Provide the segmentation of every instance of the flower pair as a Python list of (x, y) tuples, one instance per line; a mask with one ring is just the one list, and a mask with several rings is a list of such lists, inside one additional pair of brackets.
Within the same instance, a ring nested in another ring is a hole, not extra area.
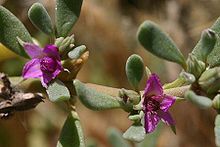
[[(143, 109), (145, 114), (144, 117), (144, 125), (146, 133), (150, 133), (154, 131), (156, 127), (160, 120), (161, 120), (165, 123), (170, 126), (174, 126), (174, 121), (171, 116), (168, 110), (173, 104), (175, 102), (175, 98), (171, 96), (164, 94), (162, 86), (158, 77), (156, 74), (152, 74), (149, 78), (146, 85), (143, 96)], [(25, 64), (22, 74), (24, 78), (40, 78), (43, 86), (46, 87), (52, 79), (56, 78), (56, 77), (63, 69), (61, 62), (60, 56), (57, 47), (53, 45), (48, 45), (43, 49), (34, 44), (28, 43), (24, 43), (24, 48), (26, 52), (31, 58), (31, 60)]]

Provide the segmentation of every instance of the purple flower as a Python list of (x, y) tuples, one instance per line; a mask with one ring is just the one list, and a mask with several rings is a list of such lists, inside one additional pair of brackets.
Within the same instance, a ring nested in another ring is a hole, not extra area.
[(156, 127), (160, 120), (161, 120), (166, 124), (170, 126), (174, 126), (175, 125), (174, 121), (171, 116), (168, 110), (173, 104), (175, 102), (175, 98), (171, 96), (166, 95), (163, 93), (163, 89), (159, 79), (157, 75), (156, 74), (152, 74), (149, 78), (146, 85), (143, 96), (144, 100), (143, 102), (144, 116), (144, 125), (146, 133), (150, 133), (154, 131)]
[(31, 58), (31, 60), (25, 64), (22, 75), (25, 79), (30, 78), (40, 78), (41, 80), (42, 85), (45, 87), (47, 87), (48, 83), (58, 75), (63, 69), (61, 62), (60, 56), (57, 47), (53, 45), (48, 45), (43, 49), (38, 46), (34, 44), (28, 43), (24, 43), (24, 48), (26, 52)]

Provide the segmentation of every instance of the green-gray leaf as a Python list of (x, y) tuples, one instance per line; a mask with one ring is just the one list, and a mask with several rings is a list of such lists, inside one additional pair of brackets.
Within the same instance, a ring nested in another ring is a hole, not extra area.
[(99, 92), (94, 89), (88, 87), (84, 84), (78, 80), (74, 80), (74, 83), (77, 94), (81, 102), (87, 107), (93, 110), (103, 110), (116, 108), (120, 108), (121, 106), (120, 102), (117, 99), (117, 98), (104, 93)]
[(165, 59), (169, 61), (175, 62), (179, 64), (184, 68), (186, 68), (186, 65), (185, 60), (182, 54), (175, 44), (173, 40), (166, 34), (161, 30), (160, 30), (159, 26), (154, 23), (150, 21), (146, 21), (140, 25), (137, 35), (137, 37), (142, 46), (147, 50), (153, 54), (161, 58)]
[(86, 46), (84, 45), (80, 45), (82, 46), (79, 46), (75, 48), (71, 51), (68, 53), (68, 57), (71, 59), (78, 59), (86, 50)]
[(57, 36), (60, 37), (66, 37), (71, 30), (73, 26), (76, 22), (80, 14), (81, 8), (81, 7), (83, 0), (56, 0), (56, 20)]
[(53, 29), (51, 19), (49, 15), (44, 7), (41, 3), (34, 3), (31, 7), (28, 12), (28, 16), (31, 21), (35, 27), (36, 27), (41, 31), (48, 35), (52, 35), (53, 33)]
[(128, 59), (126, 63), (126, 73), (129, 83), (136, 89), (134, 90), (138, 90), (138, 86), (143, 76), (144, 72), (144, 65), (143, 61), (141, 57), (135, 54), (131, 55)]
[(129, 127), (123, 135), (124, 138), (135, 142), (140, 142), (144, 140), (145, 136), (145, 131), (144, 127), (140, 124), (133, 124), (133, 125)]
[(46, 89), (49, 99), (53, 102), (62, 101), (69, 100), (71, 96), (70, 97), (70, 93), (68, 89), (64, 84), (64, 83), (57, 79), (56, 79), (48, 86), (47, 91)]
[(80, 122), (76, 113), (75, 115), (75, 112), (71, 112), (66, 120), (61, 132), (59, 140), (57, 144), (57, 147), (85, 147), (83, 132), (81, 126)]
[(211, 67), (213, 67), (219, 65), (220, 65), (220, 36), (219, 38), (220, 34), (220, 16), (215, 23), (211, 26), (211, 28), (217, 35), (217, 39), (213, 50), (209, 55), (207, 61)]
[(185, 93), (185, 98), (189, 100), (194, 104), (198, 106), (199, 108), (204, 109), (210, 108), (212, 105), (212, 100), (204, 96), (200, 96), (195, 94), (193, 91), (190, 90)]
[(202, 61), (206, 63), (208, 61), (206, 61), (208, 56), (212, 51), (215, 45), (216, 41), (216, 37), (215, 32), (210, 29), (205, 29), (207, 30), (204, 30), (201, 36), (201, 38), (193, 50), (193, 55), (195, 55), (197, 59)]
[(17, 37), (26, 42), (32, 42), (32, 39), (28, 31), (27, 30), (17, 17), (15, 16), (8, 10), (2, 6), (0, 6), (0, 42), (3, 44), (12, 51), (21, 56), (28, 58), (28, 56), (24, 50), (20, 45), (18, 42)]
[(122, 133), (118, 130), (114, 128), (109, 128), (107, 134), (109, 143), (113, 146), (111, 147), (131, 147), (131, 145), (129, 145), (129, 143), (122, 137)]

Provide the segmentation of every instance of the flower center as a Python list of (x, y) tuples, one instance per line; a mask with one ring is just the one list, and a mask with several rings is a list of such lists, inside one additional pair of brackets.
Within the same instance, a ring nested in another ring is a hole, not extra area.
[(41, 59), (40, 64), (40, 68), (43, 72), (47, 72), (52, 73), (56, 70), (57, 64), (56, 60), (50, 57), (45, 57)]
[(149, 111), (156, 111), (160, 109), (160, 103), (157, 101), (151, 98), (148, 98), (147, 102), (146, 103), (146, 110)]

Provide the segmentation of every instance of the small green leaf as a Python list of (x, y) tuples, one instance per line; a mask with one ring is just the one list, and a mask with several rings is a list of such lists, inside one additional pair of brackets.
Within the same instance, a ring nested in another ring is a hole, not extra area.
[(180, 64), (185, 70), (186, 66), (185, 60), (182, 54), (175, 44), (173, 40), (166, 34), (161, 30), (160, 30), (159, 26), (154, 23), (150, 21), (146, 21), (140, 25), (137, 35), (137, 37), (142, 46), (147, 50), (153, 54), (161, 58), (165, 59), (169, 61), (175, 62), (179, 64)]
[(86, 50), (86, 46), (84, 45), (80, 45), (82, 46), (79, 46), (75, 48), (71, 51), (68, 53), (68, 57), (71, 59), (78, 59)]
[(28, 12), (28, 16), (31, 21), (35, 27), (39, 29), (41, 31), (48, 35), (52, 35), (53, 33), (53, 29), (51, 19), (49, 15), (44, 7), (41, 3), (34, 3), (31, 7)]
[(211, 28), (216, 34), (216, 39), (217, 39), (213, 50), (208, 56), (207, 60), (208, 64), (212, 67), (219, 65), (220, 65), (220, 37), (219, 39), (220, 33), (220, 16), (216, 21), (211, 27)]
[(129, 83), (136, 89), (134, 90), (138, 90), (138, 86), (143, 76), (145, 68), (144, 69), (144, 64), (142, 58), (139, 56), (135, 54), (131, 55), (127, 60), (126, 65), (126, 73)]
[(193, 91), (190, 90), (185, 93), (185, 98), (189, 100), (194, 104), (198, 106), (199, 108), (204, 109), (210, 108), (212, 105), (212, 100), (204, 96), (200, 96), (195, 94)]
[(136, 142), (140, 142), (144, 140), (146, 133), (145, 135), (145, 130), (143, 126), (140, 124), (133, 124), (133, 125), (129, 127), (123, 135), (124, 138), (129, 140), (132, 141)]
[(0, 42), (12, 51), (21, 56), (28, 58), (28, 56), (21, 45), (18, 43), (17, 37), (26, 42), (32, 42), (32, 39), (28, 31), (27, 30), (17, 17), (15, 16), (8, 10), (2, 6), (0, 6)]
[(57, 147), (85, 147), (83, 132), (81, 126), (80, 122), (76, 113), (75, 112), (71, 112), (66, 120), (61, 132), (59, 140), (57, 144)]
[(125, 140), (124, 139), (122, 136), (122, 133), (118, 130), (114, 128), (109, 128), (107, 134), (109, 143), (113, 146), (111, 147), (131, 147), (131, 145), (129, 145), (129, 143)]
[(215, 45), (216, 41), (216, 37), (215, 32), (210, 29), (207, 29), (202, 32), (201, 38), (195, 47), (192, 52), (193, 54), (194, 55), (195, 55), (197, 59), (202, 61), (206, 63), (207, 58), (208, 56), (212, 51)]
[(94, 89), (88, 87), (84, 84), (78, 80), (74, 80), (74, 83), (77, 94), (81, 102), (87, 107), (93, 110), (103, 110), (116, 108), (120, 108), (121, 106), (120, 102), (118, 101), (116, 97), (113, 97), (107, 94), (99, 92)]
[(80, 14), (82, 4), (83, 0), (56, 0), (56, 20), (57, 36), (60, 37), (66, 37), (71, 30), (73, 26), (76, 22), (77, 21)]
[(220, 115), (218, 114), (215, 119), (215, 126), (214, 130), (215, 134), (215, 140), (216, 146), (220, 147), (218, 146), (220, 146)]
[(48, 96), (51, 101), (53, 102), (62, 101), (69, 100), (71, 96), (70, 97), (70, 93), (68, 89), (64, 84), (64, 83), (57, 79), (55, 80), (50, 84), (49, 85), (46, 91), (47, 91)]

